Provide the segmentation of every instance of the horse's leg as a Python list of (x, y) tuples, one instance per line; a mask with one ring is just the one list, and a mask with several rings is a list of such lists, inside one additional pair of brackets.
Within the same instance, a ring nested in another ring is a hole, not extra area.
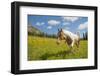
[(72, 41), (72, 43), (70, 45), (70, 50), (73, 52), (74, 41)]
[(78, 41), (76, 42), (77, 50), (79, 50), (80, 41)]
[(77, 42), (75, 43), (77, 48), (76, 48), (78, 52), (79, 48), (79, 43)]
[(73, 48), (75, 41), (73, 40), (71, 44), (72, 49)]
[(76, 44), (77, 48), (79, 48), (79, 46), (78, 42), (74, 43)]
[(78, 40), (78, 47), (79, 49), (80, 41), (80, 40)]

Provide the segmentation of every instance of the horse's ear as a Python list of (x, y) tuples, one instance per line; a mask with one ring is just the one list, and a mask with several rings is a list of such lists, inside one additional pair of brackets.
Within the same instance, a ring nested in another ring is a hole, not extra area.
[(59, 28), (58, 31), (60, 31)]
[(62, 27), (61, 30), (62, 32)]

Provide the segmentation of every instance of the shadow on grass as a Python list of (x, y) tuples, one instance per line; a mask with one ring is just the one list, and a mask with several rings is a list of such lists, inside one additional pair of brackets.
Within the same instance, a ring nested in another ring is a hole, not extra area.
[(66, 58), (66, 55), (74, 54), (73, 51), (69, 50), (66, 51), (66, 50), (62, 51), (61, 51), (54, 54), (50, 54), (46, 52), (46, 53), (41, 56), (40, 57), (41, 60), (46, 60), (50, 57), (54, 56), (55, 57), (60, 57), (64, 59)]

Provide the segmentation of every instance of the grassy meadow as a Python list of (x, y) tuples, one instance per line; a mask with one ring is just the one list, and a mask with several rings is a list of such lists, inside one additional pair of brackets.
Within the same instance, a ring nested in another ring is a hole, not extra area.
[(63, 41), (58, 45), (56, 43), (57, 39), (55, 38), (53, 38), (41, 37), (28, 35), (28, 59), (29, 61), (36, 60), (48, 60), (63, 59), (78, 59), (83, 58), (81, 59), (89, 57), (88, 56), (88, 48), (87, 44), (88, 46), (87, 42), (88, 44), (87, 40), (81, 40), (80, 42), (80, 46), (78, 49), (75, 45), (74, 47), (71, 51), (67, 44)]

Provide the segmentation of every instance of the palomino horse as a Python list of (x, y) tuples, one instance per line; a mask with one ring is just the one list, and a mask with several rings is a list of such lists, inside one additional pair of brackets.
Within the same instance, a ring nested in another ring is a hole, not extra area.
[(78, 49), (79, 47), (80, 37), (79, 32), (76, 34), (73, 33), (64, 29), (59, 30), (58, 28), (57, 39), (57, 44), (60, 44), (61, 40), (65, 40), (65, 41), (71, 49), (72, 47), (73, 49), (74, 43), (77, 47)]

